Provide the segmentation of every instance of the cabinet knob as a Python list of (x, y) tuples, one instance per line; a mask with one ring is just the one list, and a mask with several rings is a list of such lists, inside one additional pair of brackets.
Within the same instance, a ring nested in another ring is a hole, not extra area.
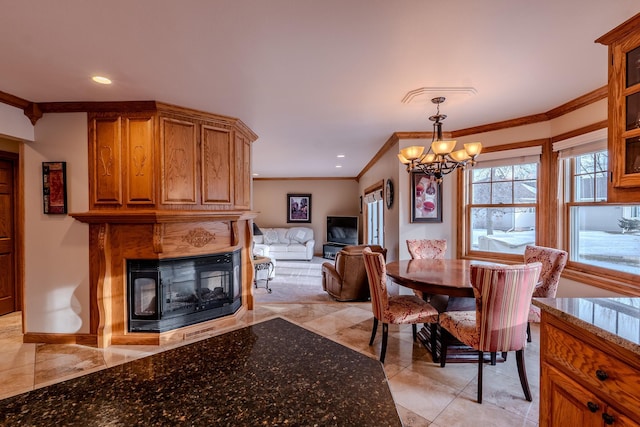
[(608, 378), (608, 374), (604, 371), (599, 369), (596, 372), (596, 376), (599, 380), (603, 381), (607, 379)]
[(586, 403), (589, 410), (593, 413), (594, 413), (599, 409), (599, 405), (596, 403), (590, 401)]
[(604, 419), (605, 424), (610, 425), (614, 423), (615, 421), (615, 417), (609, 414), (605, 413), (602, 414), (603, 421)]

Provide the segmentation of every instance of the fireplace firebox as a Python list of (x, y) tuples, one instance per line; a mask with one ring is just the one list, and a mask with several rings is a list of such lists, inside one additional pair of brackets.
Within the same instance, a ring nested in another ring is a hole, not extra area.
[(233, 314), (241, 307), (241, 255), (239, 249), (232, 252), (212, 255), (156, 260), (143, 259), (127, 260), (128, 322), (128, 332), (162, 332)]

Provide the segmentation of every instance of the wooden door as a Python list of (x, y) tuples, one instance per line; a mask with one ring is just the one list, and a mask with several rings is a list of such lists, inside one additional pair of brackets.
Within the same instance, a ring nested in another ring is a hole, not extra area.
[(16, 257), (15, 250), (15, 214), (14, 167), (13, 161), (0, 158), (0, 315), (6, 314), (18, 310), (18, 301), (17, 294), (15, 262)]

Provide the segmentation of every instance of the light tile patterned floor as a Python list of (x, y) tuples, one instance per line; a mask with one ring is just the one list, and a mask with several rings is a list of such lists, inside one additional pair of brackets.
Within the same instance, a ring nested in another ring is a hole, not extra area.
[[(483, 404), (476, 403), (477, 367), (474, 363), (449, 363), (444, 369), (432, 362), (430, 356), (422, 346), (412, 340), (410, 326), (392, 326), (384, 368), (400, 415), (405, 426), (431, 426), (435, 427), (488, 425), (495, 426), (538, 426), (539, 376), (538, 326), (532, 325), (533, 341), (525, 352), (528, 377), (534, 400), (528, 403), (524, 398), (518, 377), (514, 354), (510, 355), (507, 362), (484, 368)], [(167, 348), (151, 346), (114, 346), (104, 349), (73, 345), (22, 344), (20, 312), (0, 317), (0, 398), (6, 397), (159, 352)], [(380, 328), (373, 346), (368, 345), (372, 323), (370, 303), (345, 303), (316, 301), (312, 303), (294, 302), (262, 302), (266, 297), (266, 289), (255, 289), (257, 306), (234, 327), (239, 327), (279, 316), (373, 358), (377, 358), (380, 350), (381, 334)], [(321, 287), (320, 277), (316, 277), (315, 282), (307, 278), (311, 294), (317, 294), (317, 287)], [(282, 281), (289, 281), (280, 273)]]

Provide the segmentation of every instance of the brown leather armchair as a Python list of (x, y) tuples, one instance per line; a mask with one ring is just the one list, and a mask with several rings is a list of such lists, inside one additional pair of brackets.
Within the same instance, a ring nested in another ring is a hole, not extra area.
[(335, 263), (326, 262), (322, 264), (322, 281), (323, 289), (337, 301), (345, 301), (368, 300), (370, 297), (369, 285), (363, 259), (362, 252), (365, 247), (370, 247), (372, 251), (382, 253), (386, 260), (386, 249), (378, 245), (354, 245), (350, 246), (346, 246), (336, 254)]

